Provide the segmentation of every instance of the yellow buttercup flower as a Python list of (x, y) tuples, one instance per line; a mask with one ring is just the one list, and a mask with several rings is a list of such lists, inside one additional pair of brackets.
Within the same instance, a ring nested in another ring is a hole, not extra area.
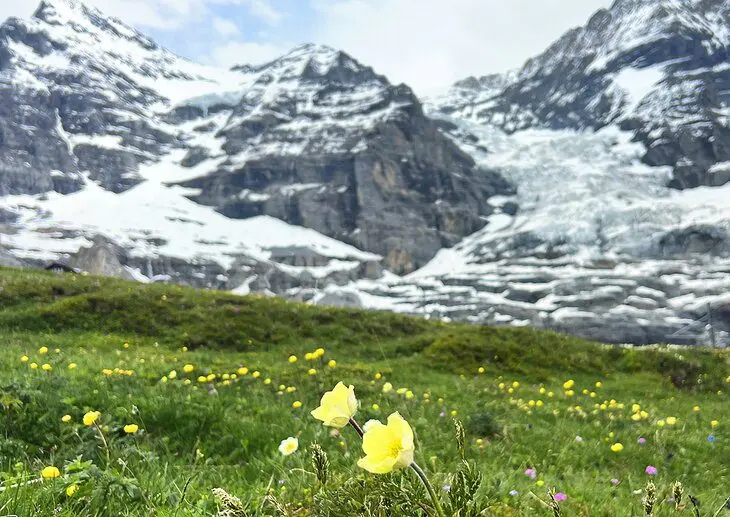
[(294, 355), (290, 355), (288, 359), (289, 363), (294, 363), (298, 360), (296, 356)]
[(101, 413), (98, 411), (91, 411), (86, 413), (83, 417), (83, 421), (84, 425), (89, 426), (93, 425), (98, 419), (100, 417)]
[(62, 417), (61, 419), (63, 423), (67, 423), (71, 421), (72, 419), (71, 415), (67, 414), (63, 416)]
[(40, 355), (42, 355), (47, 354), (49, 349), (47, 347), (43, 346), (38, 351)]
[(378, 421), (372, 421), (368, 426), (363, 437), (362, 449), (366, 455), (358, 461), (358, 466), (372, 473), (379, 474), (392, 472), (394, 470), (406, 468), (413, 462), (414, 450), (413, 432), (409, 424), (396, 412), (388, 417), (387, 426)]
[(712, 420), (711, 422), (711, 426), (713, 429), (717, 427), (719, 425), (719, 421), (717, 420)]
[(22, 357), (21, 355), (20, 361), (24, 363), (29, 361), (29, 357), (27, 355), (23, 355)]
[(329, 368), (335, 368), (337, 364), (335, 360), (329, 360), (327, 364)]
[(38, 364), (34, 362), (30, 364), (30, 368), (32, 369), (36, 369), (38, 368)]
[(571, 379), (570, 379), (563, 384), (563, 388), (566, 390), (570, 390), (575, 384), (575, 381)]
[(384, 382), (382, 389), (383, 393), (387, 393), (393, 390), (393, 386), (390, 382), (386, 382), (385, 384)]
[(696, 405), (692, 408), (693, 412), (698, 412), (700, 411), (700, 407)]
[(666, 423), (671, 426), (676, 425), (677, 421), (677, 418), (672, 416), (666, 418)]
[(337, 428), (341, 428), (347, 425), (349, 421), (355, 414), (358, 408), (358, 402), (354, 390), (354, 386), (346, 387), (343, 382), (339, 382), (333, 389), (322, 396), (319, 407), (312, 411), (311, 415), (315, 418), (322, 421), (324, 425)]
[(129, 425), (125, 425), (123, 429), (125, 433), (129, 434), (133, 434), (137, 432), (139, 428), (137, 424), (127, 424)]
[(44, 468), (43, 468), (41, 472), (41, 474), (42, 478), (47, 479), (51, 479), (60, 477), (60, 472), (58, 468), (54, 466), (48, 466)]
[(302, 406), (302, 402), (298, 400), (292, 403), (292, 407), (295, 409), (301, 408)]
[(186, 364), (185, 366), (184, 364), (183, 371), (186, 373), (190, 373), (194, 371), (194, 365), (190, 364)]
[(614, 443), (611, 447), (611, 451), (618, 453), (619, 452), (623, 451), (624, 447), (621, 443)]
[(379, 372), (378, 371), (375, 375), (375, 378), (376, 380), (380, 380), (382, 378), (382, 374)]
[(75, 369), (77, 368), (77, 364), (75, 363), (71, 363), (68, 365), (68, 369)]
[(53, 368), (52, 367), (50, 364), (46, 363), (42, 365), (41, 369), (45, 371), (49, 371)]
[(174, 379), (177, 377), (177, 373), (176, 370), (171, 370), (168, 375), (169, 380), (170, 379)]
[(67, 487), (65, 492), (67, 496), (67, 497), (71, 497), (77, 492), (79, 488), (77, 484), (72, 484)]
[(317, 370), (313, 368), (311, 368), (308, 370), (308, 374), (311, 376), (313, 376), (317, 374)]
[(256, 378), (260, 377), (261, 373), (258, 371), (254, 371), (252, 374), (253, 379), (254, 378)]
[(485, 368), (483, 367), (479, 367), (478, 369), (478, 373), (480, 374), (484, 374), (485, 372)]
[(250, 370), (246, 367), (241, 367), (237, 369), (237, 374), (243, 376), (247, 375), (249, 371)]
[(285, 456), (291, 455), (293, 453), (298, 449), (298, 439), (294, 437), (289, 437), (281, 442), (278, 448), (281, 454)]

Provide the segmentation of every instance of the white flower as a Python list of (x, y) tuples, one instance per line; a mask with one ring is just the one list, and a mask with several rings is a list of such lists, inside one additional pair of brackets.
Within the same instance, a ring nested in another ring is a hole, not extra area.
[(290, 455), (295, 452), (298, 448), (299, 443), (297, 438), (293, 437), (289, 437), (288, 439), (282, 440), (278, 448), (282, 455), (286, 456)]

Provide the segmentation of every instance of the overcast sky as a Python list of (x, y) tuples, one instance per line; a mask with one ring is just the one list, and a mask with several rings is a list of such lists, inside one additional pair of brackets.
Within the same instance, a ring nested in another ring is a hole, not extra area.
[[(611, 4), (612, 0), (87, 0), (92, 4), (134, 26), (181, 55), (199, 61), (229, 66), (235, 64), (256, 63), (268, 60), (303, 42), (323, 43), (342, 49), (396, 82), (406, 82), (420, 94), (432, 94), (467, 76), (498, 72), (519, 66), (530, 56), (540, 52), (551, 42), (572, 27), (584, 24), (593, 12)], [(0, 0), (0, 18), (30, 15), (41, 0)]]

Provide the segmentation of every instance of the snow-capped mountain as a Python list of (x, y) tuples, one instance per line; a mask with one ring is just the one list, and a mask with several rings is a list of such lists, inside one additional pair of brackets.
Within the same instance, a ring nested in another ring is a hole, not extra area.
[(540, 55), (528, 60), (520, 70), (504, 75), (459, 82), (446, 97), (438, 101), (440, 111), (477, 121), (495, 124), (510, 132), (531, 128), (570, 129), (599, 128), (617, 123), (646, 145), (643, 161), (651, 166), (672, 166), (671, 187), (689, 188), (701, 185), (718, 186), (730, 181), (730, 132), (728, 125), (730, 94), (730, 4), (724, 0), (616, 0), (611, 8), (598, 11), (585, 26), (571, 30)]
[(727, 107), (730, 67), (726, 67), (730, 9), (717, 0), (619, 0), (513, 73), (463, 79), (446, 95), (422, 105), (407, 85), (396, 85), (347, 54), (325, 46), (303, 45), (268, 63), (225, 70), (191, 63), (164, 49), (140, 33), (76, 0), (44, 0), (32, 18), (7, 20), (0, 28), (0, 265), (40, 265), (56, 260), (90, 272), (149, 281), (167, 280), (246, 293), (266, 292), (315, 303), (361, 306), (476, 322), (553, 328), (607, 341), (707, 343), (706, 321), (711, 311), (720, 342), (730, 327), (730, 166)]

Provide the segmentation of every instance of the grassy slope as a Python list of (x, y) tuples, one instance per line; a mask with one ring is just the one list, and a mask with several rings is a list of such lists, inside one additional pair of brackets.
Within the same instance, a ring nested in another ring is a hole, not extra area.
[[(452, 410), (467, 423), (472, 452), (486, 476), (481, 498), (494, 514), (517, 515), (545, 511), (529, 491), (542, 495), (547, 485), (570, 494), (564, 510), (569, 514), (615, 515), (641, 509), (641, 495), (631, 493), (645, 484), (644, 466), (657, 465), (660, 488), (678, 478), (709, 507), (718, 507), (730, 493), (730, 441), (726, 376), (730, 375), (730, 355), (704, 350), (635, 350), (594, 344), (553, 333), (444, 324), (390, 314), (307, 306), (274, 299), (202, 291), (167, 285), (142, 285), (116, 280), (0, 269), (0, 333), (5, 353), (0, 355), (3, 414), (0, 445), (6, 479), (17, 479), (47, 464), (63, 465), (80, 454), (109, 472), (93, 432), (76, 424), (61, 424), (60, 416), (71, 413), (77, 423), (86, 409), (101, 409), (114, 456), (125, 458), (127, 481), (98, 475), (71, 499), (62, 495), (63, 483), (35, 485), (0, 493), (6, 511), (22, 515), (47, 512), (58, 503), (68, 514), (138, 515), (152, 508), (160, 515), (208, 515), (215, 510), (208, 489), (221, 485), (257, 507), (271, 480), (279, 497), (293, 508), (311, 506), (312, 477), (295, 467), (310, 468), (304, 447), (318, 440), (330, 455), (337, 484), (354, 473), (369, 480), (352, 465), (360, 453), (356, 437), (348, 430), (334, 438), (307, 415), (322, 393), (340, 379), (355, 385), (362, 404), (360, 419), (383, 418), (397, 409), (413, 424), (419, 440), (418, 458), (439, 484), (449, 483), (446, 473), (457, 463), (448, 415)], [(233, 373), (243, 365), (263, 374), (254, 380), (250, 373), (229, 385), (197, 383), (197, 375)], [(299, 435), (302, 450), (284, 460), (275, 449), (280, 439)], [(385, 380), (414, 391), (413, 399), (380, 391)], [(18, 361), (23, 353), (39, 364), (47, 362), (54, 367), (47, 374)], [(629, 419), (632, 403), (640, 403), (650, 417), (637, 423)], [(121, 425), (138, 422), (145, 432), (134, 438), (122, 436)], [(303, 354), (321, 346), (328, 351), (323, 361), (305, 362)], [(613, 399), (624, 404), (624, 410), (594, 410), (594, 404)], [(681, 419), (677, 427), (659, 429), (654, 422), (671, 414)], [(534, 466), (546, 485), (540, 489), (521, 472)], [(577, 396), (566, 399), (561, 384), (568, 378), (576, 379)], [(101, 375), (102, 368), (134, 369), (132, 376)], [(182, 364), (195, 364), (190, 386), (183, 383)], [(624, 453), (610, 453), (607, 441), (625, 443)], [(180, 374), (174, 382), (161, 383), (160, 378), (174, 368)], [(521, 386), (511, 394), (497, 385), (519, 381)], [(277, 394), (279, 385), (296, 386), (296, 392)], [(528, 400), (545, 400), (543, 408), (529, 408)], [(595, 399), (581, 393), (583, 388), (598, 392)], [(295, 365), (286, 361), (291, 353), (301, 358)], [(41, 345), (52, 349), (48, 355), (38, 356)], [(324, 366), (328, 359), (337, 359), (336, 369)], [(556, 396), (538, 393), (542, 384)], [(474, 445), (478, 436), (487, 439), (483, 447)], [(712, 432), (709, 421), (717, 419), (721, 424)], [(620, 478), (621, 484), (613, 489), (609, 479)], [(649, 441), (644, 445), (635, 444), (640, 435)], [(376, 371), (386, 377), (374, 382)], [(304, 407), (292, 409), (295, 399)], [(317, 375), (306, 374), (314, 365)]]

